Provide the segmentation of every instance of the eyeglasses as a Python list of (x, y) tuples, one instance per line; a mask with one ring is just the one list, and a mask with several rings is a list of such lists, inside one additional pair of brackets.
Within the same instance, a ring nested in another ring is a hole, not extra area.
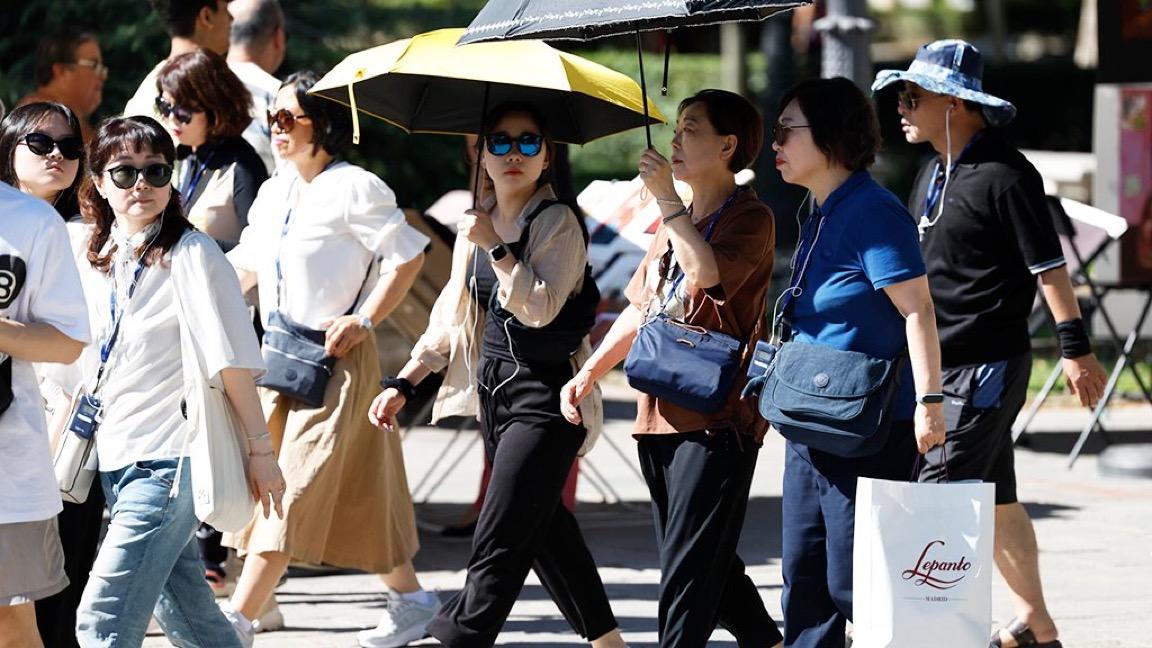
[(69, 136), (57, 140), (43, 133), (36, 132), (26, 135), (20, 143), (24, 144), (35, 154), (39, 156), (47, 156), (55, 149), (59, 150), (61, 156), (68, 160), (78, 160), (82, 154), (84, 147), (82, 139), (76, 136)]
[(787, 124), (777, 123), (772, 126), (773, 142), (778, 146), (783, 147), (786, 143), (791, 130), (803, 128), (811, 128), (810, 125)]
[(171, 166), (165, 163), (154, 163), (141, 168), (125, 165), (118, 166), (110, 168), (105, 171), (109, 176), (113, 184), (120, 189), (129, 189), (135, 186), (141, 175), (147, 183), (153, 187), (160, 188), (167, 186), (171, 181), (173, 170)]
[(165, 118), (173, 117), (179, 122), (186, 125), (190, 123), (196, 113), (201, 111), (185, 109), (171, 104), (158, 95), (155, 100), (155, 108), (158, 113)]
[(311, 120), (311, 117), (305, 114), (296, 115), (284, 108), (274, 112), (269, 110), (267, 114), (268, 127), (271, 129), (273, 125), (278, 126), (281, 132), (286, 134), (292, 131), (295, 125), (298, 120)]
[(917, 110), (918, 106), (926, 99), (932, 95), (928, 96), (911, 92), (906, 90), (898, 92), (897, 97), (898, 106), (905, 111), (910, 112)]
[(91, 59), (78, 59), (72, 64), (90, 68), (96, 76), (103, 78), (107, 78), (109, 72), (109, 68), (99, 60)]
[(508, 155), (514, 146), (518, 149), (519, 153), (526, 157), (534, 157), (541, 152), (543, 145), (543, 135), (536, 133), (522, 133), (514, 138), (507, 133), (499, 132), (486, 135), (485, 142), (487, 151), (493, 155), (500, 156)]

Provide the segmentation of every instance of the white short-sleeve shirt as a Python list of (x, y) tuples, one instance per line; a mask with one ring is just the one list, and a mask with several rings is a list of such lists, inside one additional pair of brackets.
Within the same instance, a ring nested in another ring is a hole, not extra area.
[[(104, 418), (95, 436), (99, 469), (104, 472), (121, 469), (135, 462), (180, 457), (186, 424), (180, 404), (185, 392), (175, 278), (176, 272), (184, 272), (178, 279), (194, 305), (188, 312), (191, 330), (200, 334), (195, 343), (203, 350), (213, 374), (226, 367), (247, 368), (258, 374), (265, 367), (235, 273), (216, 243), (202, 232), (189, 231), (165, 258), (165, 262), (145, 267), (129, 301), (119, 292), (118, 306), (124, 309), (119, 332), (96, 396), (104, 403)], [(100, 362), (100, 347), (111, 331), (110, 296), (114, 286), (113, 277), (92, 267), (85, 257), (92, 226), (77, 222), (68, 224), (96, 342), (86, 349), (79, 361), (84, 384), (91, 390)], [(185, 251), (188, 264), (175, 264), (172, 255)]]
[[(69, 249), (68, 236), (60, 216), (46, 203), (0, 182), (0, 316), (22, 323), (47, 323), (68, 337), (86, 343), (90, 340), (88, 318), (79, 279)], [(44, 405), (32, 363), (12, 358), (12, 404), (0, 417), (0, 524), (44, 520), (56, 515), (62, 507), (53, 469), (44, 413)]]
[[(249, 212), (249, 224), (242, 233), (239, 244), (227, 256), (236, 267), (257, 273), (262, 316), (277, 308), (277, 279), (276, 262), (278, 254), (283, 278), (278, 310), (294, 321), (317, 330), (330, 320), (344, 314), (367, 293), (362, 291), (370, 263), (377, 258), (383, 273), (422, 254), (430, 239), (408, 224), (391, 189), (375, 175), (359, 167), (341, 161), (328, 168), (306, 185), (300, 182), (291, 164), (263, 184)], [(288, 211), (295, 197), (295, 207)]]

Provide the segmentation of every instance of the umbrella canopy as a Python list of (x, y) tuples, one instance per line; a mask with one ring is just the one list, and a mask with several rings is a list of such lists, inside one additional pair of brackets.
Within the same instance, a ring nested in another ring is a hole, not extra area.
[(763, 20), (774, 13), (812, 3), (808, 0), (489, 0), (461, 37), (460, 44), (495, 40), (522, 39), (526, 38), (584, 40), (651, 30), (669, 30), (677, 28), (730, 22)]
[(352, 107), (354, 116), (359, 110), (411, 132), (454, 134), (478, 133), (486, 109), (507, 101), (527, 101), (541, 109), (556, 142), (582, 144), (621, 131), (665, 120), (653, 103), (647, 102), (647, 118), (640, 87), (629, 77), (581, 57), (555, 49), (537, 40), (455, 46), (465, 30), (445, 28), (349, 55), (313, 87), (309, 92)]

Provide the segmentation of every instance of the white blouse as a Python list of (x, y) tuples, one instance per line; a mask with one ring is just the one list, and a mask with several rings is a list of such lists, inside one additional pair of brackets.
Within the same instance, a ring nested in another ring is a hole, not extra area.
[[(118, 307), (124, 310), (119, 333), (96, 396), (104, 403), (104, 418), (95, 436), (99, 468), (103, 472), (118, 470), (138, 461), (181, 457), (186, 422), (180, 410), (184, 392), (179, 322), (177, 318), (176, 291), (178, 286), (195, 306), (188, 311), (190, 330), (199, 334), (194, 342), (205, 354), (211, 376), (226, 368), (246, 368), (258, 376), (265, 369), (256, 338), (234, 271), (214, 240), (199, 231), (188, 231), (161, 263), (144, 268), (131, 299), (126, 301), (123, 289), (118, 292)], [(68, 225), (95, 338), (78, 360), (80, 377), (91, 390), (100, 362), (100, 347), (111, 331), (110, 296), (114, 286), (113, 277), (92, 267), (85, 256), (93, 226), (74, 221)]]
[[(420, 255), (430, 240), (407, 223), (391, 189), (374, 174), (345, 162), (334, 163), (305, 186), (290, 164), (263, 184), (248, 214), (249, 225), (242, 232), (239, 243), (227, 256), (235, 267), (257, 273), (261, 311), (267, 323), (268, 313), (277, 308), (292, 320), (311, 329), (320, 329), (330, 320), (344, 314), (367, 295), (374, 283), (372, 276), (365, 286), (369, 264), (377, 258), (381, 274)], [(276, 261), (279, 254), (283, 282), (278, 303)]]

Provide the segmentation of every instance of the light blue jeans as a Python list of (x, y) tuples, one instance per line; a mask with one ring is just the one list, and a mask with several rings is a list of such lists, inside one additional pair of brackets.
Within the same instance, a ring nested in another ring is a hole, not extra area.
[(99, 473), (111, 520), (81, 600), (77, 615), (77, 638), (81, 648), (138, 648), (143, 642), (150, 618), (154, 613), (171, 643), (180, 648), (242, 648), (235, 631), (218, 608), (205, 576), (194, 535), (199, 523), (194, 514), (189, 465), (185, 461), (178, 497), (169, 497), (177, 469), (178, 459), (141, 461), (120, 470)]

